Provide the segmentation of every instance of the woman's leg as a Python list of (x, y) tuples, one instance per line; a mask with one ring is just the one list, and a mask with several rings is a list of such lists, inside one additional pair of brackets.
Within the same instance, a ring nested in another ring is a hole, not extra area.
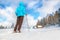
[(23, 22), (24, 16), (22, 16), (19, 18), (19, 22), (18, 31), (20, 32), (21, 27)]
[(14, 28), (14, 32), (16, 32), (19, 22), (19, 17), (17, 17), (17, 21), (15, 27)]

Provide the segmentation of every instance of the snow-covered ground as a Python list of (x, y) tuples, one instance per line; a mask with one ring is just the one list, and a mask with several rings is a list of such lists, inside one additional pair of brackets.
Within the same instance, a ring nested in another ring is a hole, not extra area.
[(21, 33), (13, 33), (13, 29), (0, 29), (0, 40), (60, 40), (60, 27), (56, 27), (53, 26), (46, 28), (33, 29), (21, 29)]

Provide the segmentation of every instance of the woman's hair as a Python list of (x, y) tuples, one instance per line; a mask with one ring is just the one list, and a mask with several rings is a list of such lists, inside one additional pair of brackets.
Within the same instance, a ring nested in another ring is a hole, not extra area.
[(24, 5), (24, 2), (20, 2), (19, 5)]

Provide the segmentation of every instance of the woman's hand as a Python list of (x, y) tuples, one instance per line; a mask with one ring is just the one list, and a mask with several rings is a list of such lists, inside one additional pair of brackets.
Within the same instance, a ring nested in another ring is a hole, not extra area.
[(28, 15), (27, 13), (26, 16)]

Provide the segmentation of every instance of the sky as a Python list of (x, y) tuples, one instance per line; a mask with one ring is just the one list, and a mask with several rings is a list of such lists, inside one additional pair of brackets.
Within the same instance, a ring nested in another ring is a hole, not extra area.
[(28, 19), (28, 24), (31, 26), (35, 25), (37, 22), (37, 20), (40, 20), (48, 14), (52, 14), (51, 13), (56, 11), (56, 9), (57, 11), (60, 6), (60, 0), (16, 0), (18, 1), (14, 0), (0, 0), (0, 26), (2, 24), (7, 25), (7, 24), (11, 25), (11, 23), (15, 23), (14, 24), (16, 23), (16, 18), (15, 11), (17, 7), (18, 6), (20, 1), (23, 1), (25, 3), (27, 10), (27, 11), (28, 17), (27, 15)]

